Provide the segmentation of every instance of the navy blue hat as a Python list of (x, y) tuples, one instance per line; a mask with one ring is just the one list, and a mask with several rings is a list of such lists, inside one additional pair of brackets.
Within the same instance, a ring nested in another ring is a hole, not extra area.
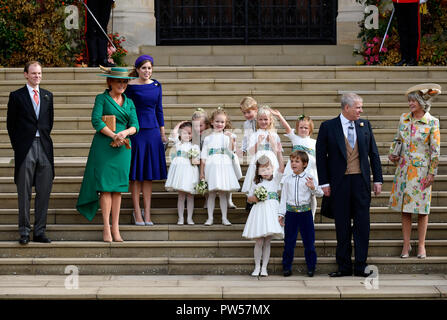
[(152, 65), (154, 65), (154, 61), (152, 57), (149, 55), (143, 55), (139, 56), (136, 60), (134, 65), (136, 66), (134, 67), (138, 67), (140, 63), (146, 60), (149, 60), (150, 61)]

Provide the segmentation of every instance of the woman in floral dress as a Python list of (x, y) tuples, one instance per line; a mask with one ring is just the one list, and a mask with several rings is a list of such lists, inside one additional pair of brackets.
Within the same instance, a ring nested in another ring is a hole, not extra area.
[[(422, 259), (426, 258), (425, 242), (430, 206), (432, 186), (439, 162), (440, 150), (440, 135), (439, 120), (429, 113), (432, 98), (441, 93), (441, 86), (434, 84), (422, 84), (409, 88), (406, 94), (408, 98), (410, 112), (401, 115), (397, 134), (390, 148), (389, 160), (397, 165), (392, 187), (389, 205), (390, 209), (402, 212), (403, 248), (401, 258), (408, 258), (411, 250), (410, 239), (412, 224), (412, 214), (418, 214), (418, 258)], [(399, 140), (402, 144), (400, 155), (391, 154)]]

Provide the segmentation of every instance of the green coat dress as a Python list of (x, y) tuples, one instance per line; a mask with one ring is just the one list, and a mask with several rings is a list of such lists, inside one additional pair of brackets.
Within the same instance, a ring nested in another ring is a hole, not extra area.
[(139, 131), (139, 125), (133, 101), (129, 99), (123, 94), (124, 100), (123, 106), (119, 106), (110, 96), (108, 90), (103, 93), (96, 96), (95, 104), (93, 108), (91, 120), (93, 126), (96, 131), (90, 149), (82, 183), (76, 207), (78, 211), (90, 221), (94, 218), (99, 207), (99, 192), (128, 192), (131, 155), (131, 150), (126, 148), (124, 145), (120, 147), (114, 147), (110, 146), (112, 139), (100, 132), (106, 125), (101, 119), (103, 115), (116, 115), (116, 133), (131, 127), (135, 127)]

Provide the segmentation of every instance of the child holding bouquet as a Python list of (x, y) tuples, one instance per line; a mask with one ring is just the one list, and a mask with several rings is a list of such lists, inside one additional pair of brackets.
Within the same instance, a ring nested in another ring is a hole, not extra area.
[(260, 155), (256, 160), (256, 170), (254, 182), (248, 195), (247, 201), (254, 204), (247, 219), (242, 236), (249, 239), (255, 239), (256, 243), (254, 249), (255, 268), (251, 276), (268, 276), (267, 268), (270, 256), (271, 239), (276, 238), (282, 239), (284, 235), (283, 230), (279, 222), (279, 201), (278, 192), (284, 169), (283, 159), (281, 153), (281, 144), (272, 144), (272, 150), (276, 153), (279, 164), (277, 171), (274, 173), (274, 167), (269, 157), (265, 155)]
[(185, 197), (187, 204), (187, 223), (191, 225), (194, 224), (192, 218), (194, 206), (194, 197), (195, 187), (199, 181), (199, 171), (198, 166), (193, 164), (193, 160), (199, 158), (200, 152), (198, 146), (191, 143), (192, 137), (192, 123), (188, 121), (184, 121), (177, 124), (173, 131), (171, 139), (175, 144), (175, 152), (171, 157), (171, 164), (169, 168), (167, 179), (164, 187), (169, 191), (178, 191), (178, 201), (177, 205), (178, 209), (178, 224), (184, 224), (184, 213)]

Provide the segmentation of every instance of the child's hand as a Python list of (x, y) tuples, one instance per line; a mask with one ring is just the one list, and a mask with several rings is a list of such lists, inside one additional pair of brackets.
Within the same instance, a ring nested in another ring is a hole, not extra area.
[(306, 186), (310, 188), (308, 189), (315, 190), (315, 186), (313, 180), (314, 179), (310, 177), (306, 177)]
[(272, 114), (273, 115), (277, 117), (281, 116), (281, 114), (279, 110), (275, 109), (272, 109), (270, 110)]
[(231, 137), (232, 136), (232, 132), (230, 131), (225, 130), (224, 133), (225, 135)]
[(205, 175), (203, 174), (200, 175), (200, 180), (205, 180)]
[(280, 216), (279, 215), (278, 219), (281, 226), (284, 227), (285, 225), (284, 221), (284, 217)]
[(259, 135), (258, 138), (258, 144), (261, 144), (263, 141), (265, 137), (264, 135)]

